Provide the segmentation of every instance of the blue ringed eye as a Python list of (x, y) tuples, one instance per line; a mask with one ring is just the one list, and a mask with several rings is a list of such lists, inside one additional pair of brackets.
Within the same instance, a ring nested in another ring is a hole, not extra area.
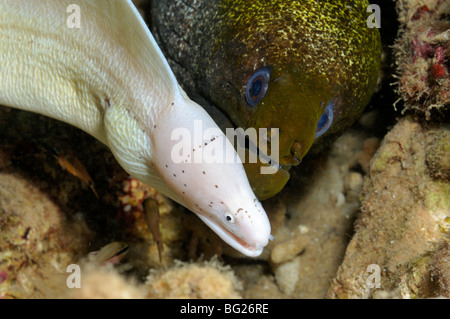
[(260, 103), (266, 94), (268, 89), (270, 76), (270, 71), (268, 67), (264, 67), (257, 70), (250, 78), (247, 83), (246, 88), (245, 97), (247, 104), (253, 107)]
[(334, 101), (331, 101), (326, 107), (321, 116), (319, 119), (316, 129), (315, 138), (317, 138), (324, 134), (330, 127), (333, 121), (333, 113)]

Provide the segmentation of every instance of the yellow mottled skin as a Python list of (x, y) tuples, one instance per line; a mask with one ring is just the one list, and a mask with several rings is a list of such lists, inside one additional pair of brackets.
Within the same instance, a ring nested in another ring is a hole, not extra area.
[[(244, 128), (280, 128), (280, 162), (285, 169), (299, 164), (299, 157), (303, 158), (314, 143), (323, 141), (324, 137), (335, 135), (351, 124), (361, 113), (368, 102), (376, 84), (380, 62), (381, 48), (379, 32), (376, 28), (369, 28), (366, 22), (372, 12), (367, 12), (368, 2), (360, 0), (321, 1), (315, 0), (288, 1), (279, 0), (220, 0), (214, 2), (215, 13), (204, 13), (200, 43), (197, 63), (194, 72), (204, 94), (224, 111), (235, 125)], [(272, 196), (282, 189), (289, 176), (288, 172), (280, 172), (275, 175), (259, 175), (259, 163), (256, 168), (252, 165), (245, 166), (253, 188), (259, 199)], [(250, 77), (261, 67), (270, 67), (271, 74), (267, 94), (257, 106), (249, 106), (245, 99), (245, 88)], [(334, 101), (334, 117), (332, 125), (325, 135), (315, 140), (315, 128), (324, 108), (330, 101)]]

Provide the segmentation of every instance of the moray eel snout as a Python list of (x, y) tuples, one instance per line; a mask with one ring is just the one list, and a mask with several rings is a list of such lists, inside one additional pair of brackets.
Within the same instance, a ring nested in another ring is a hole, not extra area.
[[(277, 70), (273, 67), (264, 66), (255, 72), (249, 79), (246, 86), (244, 99), (246, 104), (240, 107), (243, 113), (251, 112), (251, 118), (245, 125), (259, 129), (264, 128), (268, 129), (267, 149), (278, 153), (272, 155), (272, 159), (277, 158), (282, 168), (288, 171), (290, 167), (299, 165), (315, 140), (326, 132), (331, 125), (334, 104), (332, 96), (327, 96), (326, 81), (322, 80), (320, 76), (316, 78), (306, 77), (297, 71)], [(275, 142), (273, 137), (278, 140), (278, 147), (271, 148), (271, 143)], [(271, 129), (276, 129), (275, 133), (277, 136), (273, 136)], [(245, 119), (245, 113), (241, 116)]]

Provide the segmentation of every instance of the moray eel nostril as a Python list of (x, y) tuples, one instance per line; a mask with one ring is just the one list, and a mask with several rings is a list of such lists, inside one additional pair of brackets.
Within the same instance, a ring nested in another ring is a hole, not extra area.
[(298, 164), (297, 165), (301, 163), (302, 160), (301, 155), (301, 144), (297, 141), (295, 141), (291, 147), (291, 154), (294, 160), (298, 162)]

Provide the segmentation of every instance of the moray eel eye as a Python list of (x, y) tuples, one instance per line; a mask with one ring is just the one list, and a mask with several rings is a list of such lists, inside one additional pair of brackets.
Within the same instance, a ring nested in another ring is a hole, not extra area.
[(247, 104), (253, 107), (257, 105), (265, 96), (268, 89), (270, 76), (270, 71), (266, 66), (257, 70), (250, 78), (247, 83), (246, 88), (246, 94), (245, 96)]
[(235, 219), (233, 215), (230, 213), (225, 213), (224, 216), (224, 218), (227, 224), (233, 224), (235, 223)]
[(327, 106), (319, 119), (316, 129), (315, 138), (317, 138), (324, 134), (329, 128), (331, 125), (333, 121), (333, 108), (334, 104), (332, 100)]

